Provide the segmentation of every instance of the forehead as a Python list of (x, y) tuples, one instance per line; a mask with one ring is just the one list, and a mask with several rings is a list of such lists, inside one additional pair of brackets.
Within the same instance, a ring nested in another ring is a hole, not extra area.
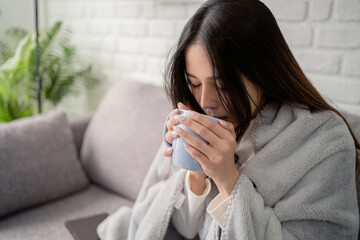
[(186, 48), (185, 53), (186, 70), (188, 74), (194, 75), (199, 78), (206, 78), (213, 75), (212, 66), (209, 59), (207, 54), (204, 49), (200, 44), (193, 44)]

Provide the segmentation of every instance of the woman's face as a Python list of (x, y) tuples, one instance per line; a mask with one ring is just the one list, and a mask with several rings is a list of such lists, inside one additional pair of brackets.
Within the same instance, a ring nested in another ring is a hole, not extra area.
[[(203, 48), (200, 44), (193, 44), (188, 47), (185, 52), (186, 72), (188, 80), (189, 80), (192, 93), (196, 100), (206, 114), (230, 122), (235, 126), (237, 126), (236, 118), (224, 108), (217, 93), (215, 83), (220, 88), (220, 92), (223, 98), (226, 99), (224, 94), (221, 91), (221, 83), (215, 75), (216, 83), (213, 82), (213, 73), (211, 64)], [(260, 93), (251, 82), (243, 78), (245, 82), (245, 85), (249, 94), (256, 104), (258, 104), (260, 99)], [(253, 113), (255, 108), (254, 103), (250, 100), (252, 111)]]

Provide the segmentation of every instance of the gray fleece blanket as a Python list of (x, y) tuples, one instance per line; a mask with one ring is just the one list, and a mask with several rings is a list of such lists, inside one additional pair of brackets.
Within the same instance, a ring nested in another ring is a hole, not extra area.
[[(266, 105), (256, 118), (251, 134), (255, 155), (248, 163), (234, 187), (230, 199), (223, 229), (222, 230), (205, 210), (199, 232), (200, 239), (277, 239), (357, 239), (359, 221), (355, 179), (355, 149), (353, 140), (343, 120), (333, 112), (328, 111), (316, 113), (284, 104), (273, 103)], [(124, 206), (112, 214), (99, 225), (97, 231), (102, 240), (146, 239), (175, 239), (178, 234), (172, 227), (171, 216), (178, 199), (183, 189), (183, 184), (186, 171), (172, 166), (169, 158), (162, 157), (163, 146), (161, 146), (146, 177), (138, 197), (132, 209)], [(212, 189), (206, 200), (206, 206), (219, 192), (212, 180)], [(166, 178), (169, 169), (171, 169), (170, 176)]]

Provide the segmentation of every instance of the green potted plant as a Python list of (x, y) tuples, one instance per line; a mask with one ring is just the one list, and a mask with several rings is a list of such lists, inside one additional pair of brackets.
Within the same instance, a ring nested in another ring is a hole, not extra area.
[[(13, 28), (6, 31), (7, 41), (0, 41), (0, 122), (6, 122), (35, 114), (36, 94), (37, 85), (35, 75), (35, 33), (27, 33), (24, 29)], [(80, 86), (84, 86), (88, 89), (96, 85), (100, 81), (91, 75), (91, 66), (83, 67), (76, 63), (75, 58), (75, 47), (70, 44), (70, 40), (71, 32), (67, 29), (62, 29), (62, 22), (56, 22), (53, 26), (40, 32), (39, 37), (40, 66), (39, 71), (42, 78), (42, 98), (44, 103), (55, 107), (65, 98), (72, 95), (78, 95)]]

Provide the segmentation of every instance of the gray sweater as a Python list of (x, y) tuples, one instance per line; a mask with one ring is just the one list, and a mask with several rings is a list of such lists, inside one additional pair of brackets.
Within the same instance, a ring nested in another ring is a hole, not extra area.
[[(333, 112), (327, 111), (315, 113), (302, 109), (279, 103), (273, 103), (265, 106), (256, 118), (251, 134), (255, 155), (247, 165), (233, 188), (222, 232), (210, 215), (204, 212), (199, 231), (199, 239), (227, 239), (231, 240), (254, 239), (357, 239), (359, 220), (355, 181), (355, 151), (354, 142), (343, 120)], [(186, 171), (172, 166), (170, 159), (162, 156), (163, 145), (161, 146), (150, 168), (133, 208), (123, 207), (112, 214), (99, 225), (97, 231), (102, 240), (146, 239), (175, 239), (179, 237), (171, 223), (171, 216), (179, 196), (182, 191)], [(206, 199), (206, 206), (219, 192), (212, 180), (212, 190)], [(170, 176), (166, 178), (169, 169), (171, 169)]]

